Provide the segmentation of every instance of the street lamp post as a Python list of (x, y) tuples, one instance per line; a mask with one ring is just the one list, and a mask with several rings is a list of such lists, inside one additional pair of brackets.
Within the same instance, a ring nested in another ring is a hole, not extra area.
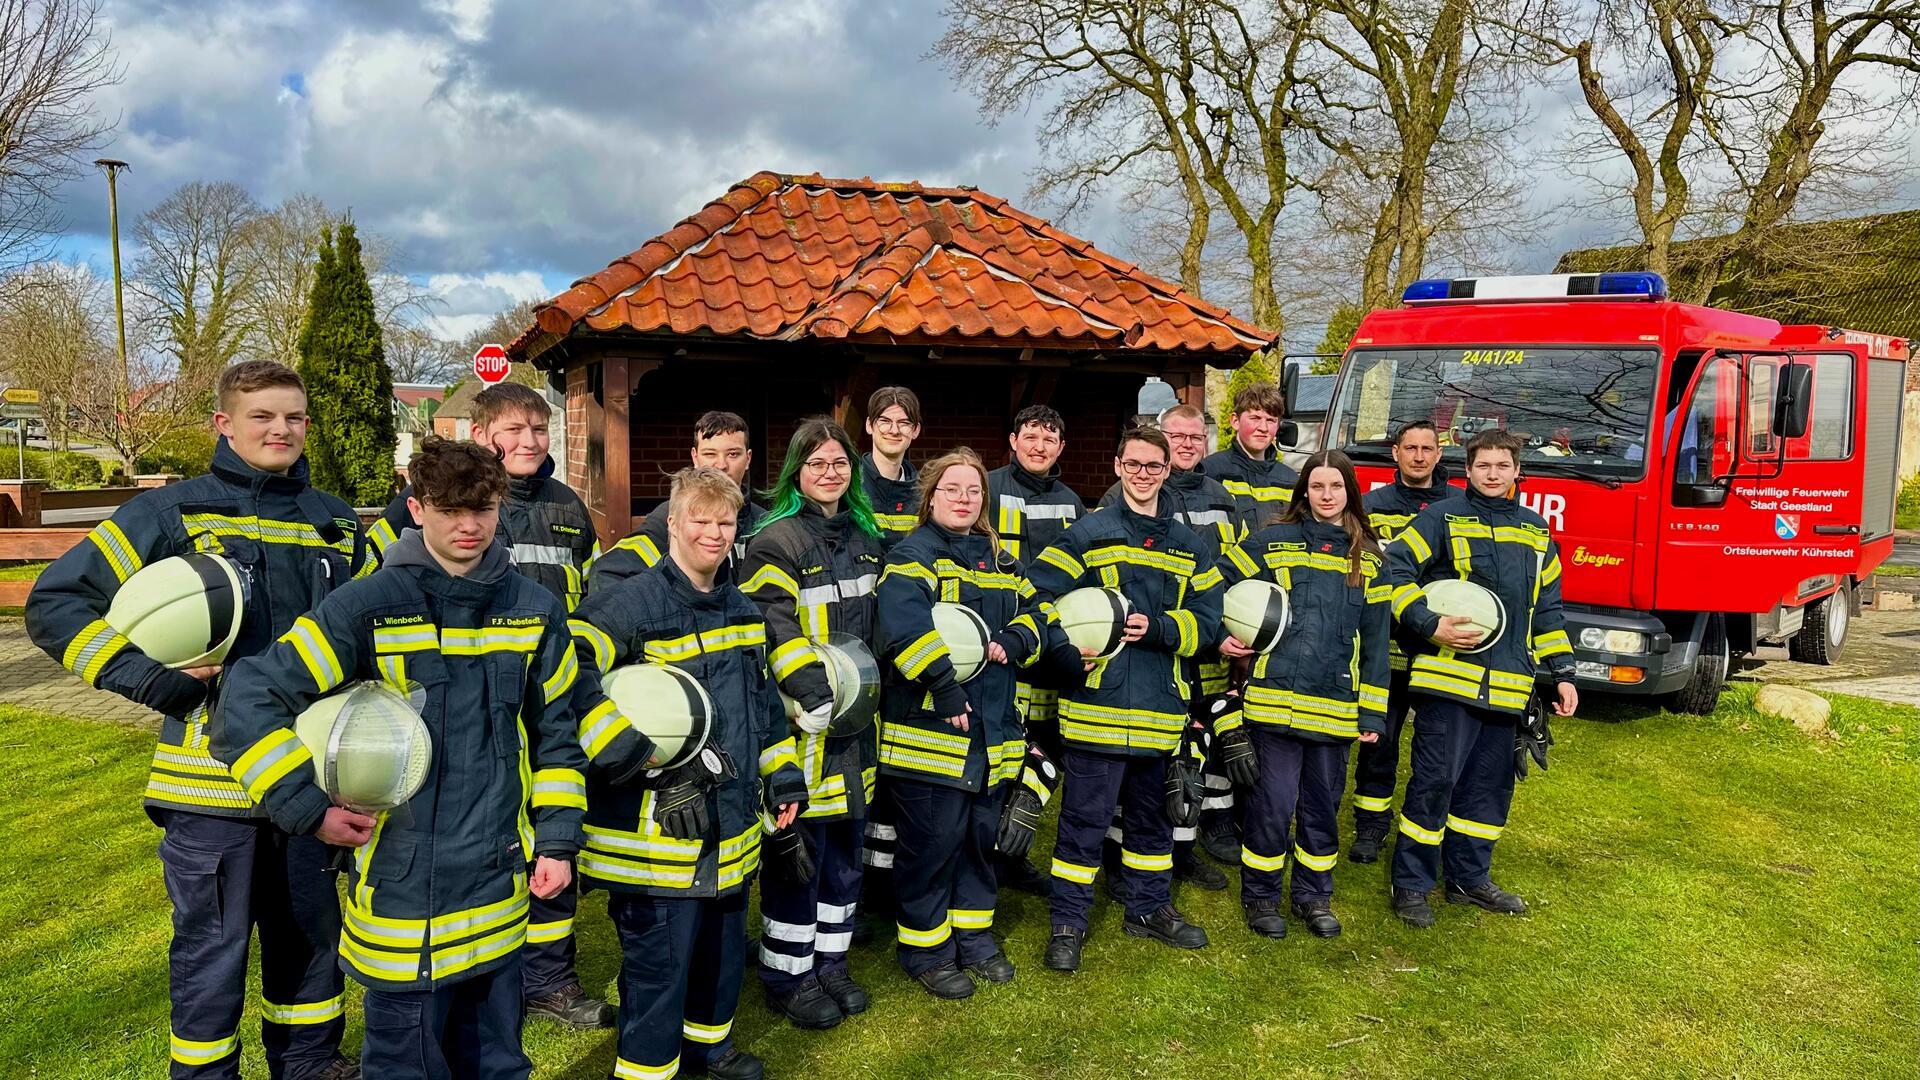
[(110, 228), (117, 331), (117, 344), (120, 373), (119, 385), (116, 391), (116, 426), (122, 430), (130, 423), (130, 403), (131, 381), (126, 340), (117, 208), (117, 170), (131, 168), (126, 161), (108, 158), (96, 159), (95, 164), (105, 170), (109, 187)]

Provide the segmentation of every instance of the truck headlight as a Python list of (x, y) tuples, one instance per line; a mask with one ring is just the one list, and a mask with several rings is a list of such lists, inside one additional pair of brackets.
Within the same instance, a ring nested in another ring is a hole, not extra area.
[(1647, 650), (1647, 635), (1642, 632), (1626, 630), (1611, 630), (1598, 627), (1587, 627), (1580, 630), (1578, 638), (1579, 644), (1583, 649), (1623, 654), (1643, 653)]

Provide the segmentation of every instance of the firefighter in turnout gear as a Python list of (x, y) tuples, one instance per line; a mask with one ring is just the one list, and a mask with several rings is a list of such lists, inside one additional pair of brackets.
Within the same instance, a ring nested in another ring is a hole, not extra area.
[[(1011, 461), (989, 473), (986, 512), (1004, 551), (1013, 557), (1023, 571), (1086, 512), (1080, 497), (1060, 479), (1058, 462), (1064, 450), (1064, 419), (1048, 406), (1034, 405), (1015, 415), (1009, 438)], [(1057, 718), (1058, 689), (1029, 679), (1016, 680), (1015, 707), (1029, 738), (1049, 759), (1059, 762), (1061, 747)], [(1051, 880), (1026, 859), (1001, 858), (998, 877), (1001, 883), (1038, 895), (1048, 895)]]
[[(868, 399), (865, 424), (871, 450), (862, 460), (862, 475), (866, 493), (882, 532), (882, 548), (890, 548), (920, 526), (920, 478), (906, 455), (920, 431), (922, 413), (919, 400), (912, 390), (901, 386), (882, 386)], [(892, 871), (897, 840), (892, 801), (885, 793), (884, 769), (875, 800), (869, 811), (862, 854), (864, 866), (861, 918), (856, 928), (856, 941), (864, 945), (893, 913)]]
[[(736, 582), (734, 568), (744, 556), (745, 543), (765, 509), (751, 501), (747, 476), (752, 460), (746, 421), (735, 413), (715, 410), (704, 413), (696, 423), (691, 457), (693, 466), (719, 468), (748, 496), (738, 511), (735, 546), (720, 571), (721, 581)], [(661, 562), (669, 545), (668, 529), (669, 503), (665, 499), (647, 514), (640, 528), (595, 558), (589, 571), (589, 592), (609, 589), (621, 580), (638, 575)]]
[(866, 501), (853, 443), (839, 424), (820, 416), (802, 422), (791, 440), (773, 492), (772, 506), (746, 548), (742, 590), (759, 605), (768, 626), (771, 671), (784, 693), (798, 704), (799, 754), (808, 785), (808, 807), (778, 851), (770, 855), (761, 893), (760, 975), (770, 1006), (799, 1027), (828, 1028), (868, 1008), (868, 994), (849, 976), (846, 959), (860, 887), (863, 831), (876, 780), (877, 746), (873, 729), (840, 736), (827, 733), (836, 698), (815, 645), (840, 632), (870, 643), (874, 633), (874, 590), (881, 567), (881, 532)]
[(1259, 530), (1282, 512), (1291, 499), (1298, 475), (1280, 458), (1276, 437), (1284, 412), (1284, 401), (1277, 386), (1262, 383), (1246, 387), (1235, 396), (1232, 415), (1234, 439), (1230, 446), (1205, 458), (1200, 471), (1223, 484), (1234, 496), (1240, 512), (1243, 535)]
[[(515, 570), (550, 591), (571, 612), (584, 597), (588, 574), (599, 553), (597, 537), (584, 503), (572, 489), (554, 477), (548, 430), (551, 408), (538, 392), (519, 383), (504, 382), (478, 392), (472, 403), (473, 441), (497, 454), (509, 474), (509, 489), (501, 508), (501, 530), (509, 544)], [(578, 890), (571, 887), (554, 898), (535, 897), (522, 966), (529, 1011), (579, 1028), (610, 1028), (614, 1010), (605, 1002), (585, 994), (576, 972), (576, 944), (573, 932)], [(398, 494), (369, 532), (376, 551), (383, 553), (414, 521), (407, 507), (412, 488)]]
[[(1408, 680), (1409, 654), (1418, 650), (1419, 638), (1400, 628), (1394, 635), (1391, 653), (1392, 674), (1389, 688), (1385, 730), (1377, 741), (1363, 742), (1357, 747), (1353, 799), (1356, 836), (1348, 854), (1355, 863), (1375, 863), (1391, 829), (1391, 801), (1397, 781), (1401, 737), (1409, 707)], [(1452, 494), (1440, 456), (1436, 429), (1430, 421), (1413, 421), (1399, 428), (1391, 451), (1397, 466), (1395, 482), (1366, 493), (1363, 500), (1369, 523), (1383, 545), (1432, 502)]]
[[(1013, 709), (1013, 668), (1033, 663), (1051, 647), (1072, 650), (1042, 612), (1022, 599), (1029, 588), (998, 544), (984, 516), (986, 468), (969, 449), (939, 457), (924, 473), (919, 527), (891, 550), (878, 587), (880, 653), (886, 667), (879, 764), (900, 831), (895, 861), (899, 962), (908, 975), (937, 998), (970, 997), (977, 978), (1001, 984), (1013, 979), (1014, 969), (990, 933), (996, 900), (994, 852), (1008, 788), (1020, 777), (1026, 758), (1025, 736)], [(963, 684), (956, 676), (954, 660), (934, 621), (934, 604), (959, 603), (978, 615), (991, 635), (984, 668)]]
[[(354, 848), (340, 951), (345, 970), (366, 986), (363, 1070), (381, 1080), (456, 1076), (525, 1079), (531, 1067), (521, 1047), (522, 999), (519, 953), (528, 935), (529, 893), (550, 897), (567, 887), (585, 805), (585, 764), (573, 716), (598, 693), (593, 674), (580, 674), (561, 601), (511, 568), (508, 546), (494, 537), (508, 476), (495, 455), (474, 444), (429, 439), (410, 464), (418, 529), (389, 545), (381, 571), (336, 590), (263, 652), (234, 666), (214, 724), (213, 752), (286, 833)], [(296, 716), (324, 696), (356, 680), (378, 680), (415, 699), (433, 748), (424, 784), (409, 802), (376, 818), (334, 806), (316, 781), (312, 755), (293, 728)]]
[[(1208, 542), (1209, 557), (1225, 572), (1224, 556), (1242, 536), (1235, 498), (1217, 481), (1198, 471), (1205, 452), (1205, 415), (1199, 408), (1181, 403), (1163, 412), (1157, 425), (1169, 441), (1173, 469), (1160, 494), (1170, 504), (1172, 516)], [(1196, 842), (1203, 831), (1219, 837), (1221, 859), (1237, 849), (1232, 784), (1209, 754), (1203, 774), (1206, 789), (1198, 825), (1174, 824), (1174, 878), (1211, 891), (1224, 890), (1229, 884), (1223, 872), (1195, 855)], [(1232, 661), (1215, 654), (1183, 661), (1187, 681), (1200, 689), (1193, 699), (1192, 716), (1197, 723), (1211, 727), (1214, 705), (1228, 689)], [(1125, 835), (1117, 819), (1103, 853), (1110, 881), (1118, 880), (1119, 854)], [(1124, 500), (1122, 487), (1117, 481), (1100, 500), (1102, 509)]]
[(751, 882), (761, 861), (762, 835), (792, 826), (806, 800), (806, 788), (784, 711), (767, 667), (767, 633), (761, 613), (737, 588), (716, 576), (731, 557), (740, 490), (724, 473), (711, 467), (683, 470), (672, 481), (668, 557), (653, 570), (591, 595), (571, 620), (579, 656), (602, 671), (637, 662), (672, 665), (694, 676), (712, 704), (712, 727), (702, 756), (676, 769), (648, 770), (649, 746), (609, 699), (581, 716), (582, 743), (590, 755), (588, 812), (579, 870), (585, 885), (609, 892), (608, 910), (622, 947), (617, 1078), (668, 1079), (683, 1065), (711, 1076), (750, 1080), (764, 1074), (759, 1059), (735, 1046), (730, 1035), (746, 964), (745, 921)]
[(1282, 878), (1291, 855), (1291, 910), (1317, 937), (1335, 937), (1342, 929), (1331, 908), (1332, 872), (1338, 853), (1338, 812), (1351, 742), (1372, 743), (1386, 730), (1391, 588), (1381, 553), (1354, 496), (1358, 489), (1351, 461), (1339, 451), (1319, 451), (1305, 461), (1302, 480), (1281, 520), (1254, 534), (1231, 550), (1222, 572), (1228, 586), (1256, 576), (1282, 585), (1290, 597), (1291, 623), (1272, 651), (1258, 655), (1231, 635), (1220, 646), (1225, 654), (1252, 659), (1250, 676), (1235, 705), (1216, 725), (1216, 754), (1232, 766), (1249, 789), (1242, 847), (1242, 905), (1249, 930), (1267, 937), (1284, 938), (1287, 926), (1280, 908)]
[(208, 708), (219, 687), (216, 667), (173, 671), (150, 658), (105, 620), (114, 595), (132, 574), (162, 559), (194, 552), (216, 553), (232, 561), (245, 583), (244, 614), (227, 663), (261, 652), (332, 589), (373, 568), (356, 515), (344, 501), (309, 487), (304, 447), (308, 423), (304, 385), (290, 369), (268, 361), (249, 361), (227, 368), (220, 377), (214, 421), (219, 434), (209, 474), (138, 495), (40, 574), (27, 603), (27, 628), (33, 642), (85, 681), (152, 708), (164, 716), (144, 795), (148, 816), (166, 832), (159, 849), (173, 920), (169, 967), (171, 1077), (238, 1079), (241, 1023), (246, 997), (249, 935), (257, 925), (260, 939), (262, 1047), (275, 1080), (357, 1077), (357, 1066), (336, 1054), (343, 1028), (343, 983), (335, 957), (340, 921), (336, 881), (325, 846), (313, 838), (276, 829), (209, 748)]
[(1122, 852), (1125, 932), (1181, 948), (1205, 947), (1206, 932), (1188, 922), (1171, 903), (1172, 839), (1164, 789), (1168, 758), (1180, 744), (1196, 689), (1185, 679), (1182, 662), (1217, 647), (1221, 634), (1221, 576), (1209, 557), (1210, 543), (1172, 518), (1170, 502), (1160, 495), (1169, 469), (1168, 442), (1156, 428), (1131, 428), (1122, 435), (1113, 467), (1124, 486), (1124, 502), (1092, 513), (1041, 554), (1027, 571), (1038, 601), (1048, 604), (1078, 587), (1097, 586), (1121, 590), (1130, 603), (1121, 651), (1092, 665), (1081, 688), (1062, 693), (1059, 712), (1064, 751), (1062, 808), (1052, 866), (1051, 937), (1043, 960), (1050, 969), (1078, 970), (1104, 835), (1118, 805), (1127, 841)]
[[(1395, 618), (1423, 638), (1411, 661), (1409, 686), (1414, 708), (1411, 775), (1404, 795), (1392, 860), (1392, 904), (1397, 915), (1414, 927), (1430, 926), (1435, 919), (1427, 896), (1444, 869), (1447, 901), (1504, 913), (1523, 913), (1525, 902), (1490, 881), (1493, 846), (1505, 828), (1514, 785), (1515, 726), (1528, 707), (1537, 679), (1554, 684), (1555, 714), (1570, 717), (1579, 704), (1560, 596), (1561, 562), (1544, 520), (1514, 500), (1523, 440), (1500, 429), (1476, 435), (1465, 447), (1469, 490), (1431, 504), (1388, 544)], [(1503, 627), (1491, 643), (1462, 616), (1442, 616), (1429, 609), (1423, 589), (1448, 577), (1464, 579), (1493, 592), (1504, 609)]]

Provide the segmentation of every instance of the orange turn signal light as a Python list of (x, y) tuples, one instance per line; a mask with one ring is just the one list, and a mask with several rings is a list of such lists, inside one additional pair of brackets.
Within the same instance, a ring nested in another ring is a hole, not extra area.
[(1646, 676), (1646, 670), (1642, 668), (1619, 665), (1613, 665), (1610, 669), (1609, 680), (1614, 683), (1623, 683), (1630, 684), (1642, 682)]

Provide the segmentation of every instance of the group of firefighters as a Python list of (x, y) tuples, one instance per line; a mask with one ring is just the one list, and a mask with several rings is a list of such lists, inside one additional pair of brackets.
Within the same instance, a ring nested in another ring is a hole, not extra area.
[[(237, 1078), (250, 931), (260, 934), (262, 1048), (275, 1078), (525, 1077), (524, 1016), (619, 1030), (615, 1078), (760, 1077), (762, 1064), (730, 1038), (741, 983), (754, 970), (772, 1009), (802, 1028), (829, 1028), (870, 1007), (846, 956), (876, 915), (890, 921), (900, 967), (933, 996), (955, 1000), (1016, 973), (991, 931), (999, 888), (1029, 888), (1049, 897), (1048, 969), (1078, 969), (1102, 867), (1127, 933), (1191, 950), (1209, 940), (1172, 902), (1173, 881), (1224, 890), (1228, 878), (1199, 854), (1239, 867), (1246, 927), (1279, 939), (1290, 915), (1322, 938), (1341, 932), (1330, 903), (1349, 746), (1358, 741), (1352, 860), (1375, 862), (1388, 840), (1402, 723), (1413, 712), (1412, 767), (1393, 838), (1391, 908), (1413, 927), (1433, 924), (1429, 896), (1514, 914), (1526, 906), (1489, 877), (1514, 786), (1516, 722), (1543, 697), (1560, 716), (1577, 706), (1559, 599), (1560, 562), (1544, 521), (1515, 501), (1518, 440), (1488, 431), (1465, 446), (1466, 491), (1448, 487), (1433, 426), (1415, 421), (1395, 435), (1396, 482), (1364, 496), (1339, 451), (1313, 453), (1297, 477), (1274, 445), (1284, 406), (1275, 387), (1250, 388), (1233, 401), (1233, 444), (1209, 457), (1204, 414), (1184, 404), (1118, 437), (1112, 488), (1091, 512), (1059, 476), (1066, 425), (1044, 405), (1017, 414), (1001, 468), (962, 447), (914, 465), (923, 416), (912, 390), (885, 386), (867, 403), (865, 452), (830, 418), (802, 421), (759, 504), (748, 498), (748, 425), (734, 413), (707, 412), (693, 431), (692, 461), (638, 531), (602, 553), (580, 498), (551, 475), (545, 400), (510, 382), (476, 395), (471, 442), (429, 439), (408, 467), (410, 487), (364, 532), (350, 507), (307, 483), (305, 388), (285, 366), (250, 360), (222, 374), (211, 472), (133, 499), (39, 577), (27, 610), (32, 639), (88, 682), (151, 707), (166, 717), (146, 788), (171, 902), (171, 1076)], [(362, 679), (407, 689), (433, 741), (431, 777), (402, 808), (372, 816), (330, 803), (293, 719), (316, 701)], [(245, 573), (244, 621), (224, 665), (174, 670), (146, 656), (106, 620), (116, 589), (146, 564), (188, 552), (221, 553)], [(601, 687), (602, 675), (631, 663), (670, 664), (696, 679), (712, 706), (706, 753), (671, 769)], [(618, 1008), (588, 995), (575, 972), (574, 917), (581, 889), (603, 889), (621, 949)], [(876, 725), (842, 733), (821, 646), (832, 634), (864, 642), (883, 669)], [(1286, 588), (1292, 617), (1278, 644), (1259, 652), (1223, 626), (1222, 595), (1250, 577)], [(1054, 602), (1089, 585), (1125, 595), (1117, 652), (1076, 647)], [(1510, 625), (1488, 646), (1468, 619), (1429, 610), (1424, 585), (1468, 576), (1500, 598)], [(933, 615), (940, 603), (968, 607), (990, 633), (981, 672), (963, 680)], [(366, 986), (361, 1061), (341, 1056), (344, 971)], [(1048, 873), (1027, 860), (1046, 802), (1059, 795), (1059, 826)], [(757, 943), (747, 929), (748, 894), (761, 879)]]

